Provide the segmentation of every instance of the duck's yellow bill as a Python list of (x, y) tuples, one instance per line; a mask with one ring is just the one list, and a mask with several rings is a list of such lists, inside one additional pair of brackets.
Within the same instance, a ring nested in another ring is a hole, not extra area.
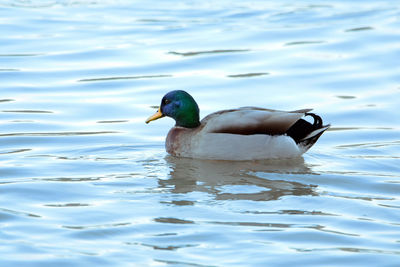
[(160, 108), (159, 108), (157, 112), (153, 115), (149, 117), (146, 121), (146, 123), (149, 123), (150, 122), (158, 119), (164, 117), (164, 116), (161, 111)]

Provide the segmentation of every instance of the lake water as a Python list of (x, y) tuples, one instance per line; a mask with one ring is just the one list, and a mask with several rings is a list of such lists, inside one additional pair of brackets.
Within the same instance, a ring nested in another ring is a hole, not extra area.
[[(400, 7), (397, 1), (188, 1), (52, 1), (0, 1), (0, 266), (400, 266)], [(191, 93), (199, 104), (202, 117), (217, 110), (250, 105), (285, 110), (312, 108), (332, 126), (309, 152), (299, 159), (249, 162), (205, 161), (169, 157), (164, 150), (164, 139), (173, 121), (167, 118), (147, 125), (143, 122), (155, 109), (165, 92), (181, 88)]]

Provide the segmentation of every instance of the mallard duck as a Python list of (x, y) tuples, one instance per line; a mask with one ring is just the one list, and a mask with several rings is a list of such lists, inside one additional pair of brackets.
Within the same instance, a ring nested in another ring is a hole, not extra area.
[[(220, 111), (210, 114), (200, 121), (199, 116), (199, 108), (193, 97), (185, 91), (176, 90), (168, 93), (161, 99), (161, 104), (157, 112), (146, 120), (147, 123), (166, 116), (174, 119), (176, 124), (169, 132), (167, 136), (165, 146), (168, 153), (174, 156), (182, 157), (223, 160), (254, 160), (280, 158), (291, 158), (298, 157), (310, 148), (330, 125), (324, 125), (320, 116), (310, 113), (311, 109), (303, 109), (290, 112), (253, 107), (245, 107)], [(315, 120), (311, 123), (301, 117), (310, 116)]]

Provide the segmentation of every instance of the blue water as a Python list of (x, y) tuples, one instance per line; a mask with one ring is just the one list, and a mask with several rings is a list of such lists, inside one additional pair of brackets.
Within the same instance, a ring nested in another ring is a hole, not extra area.
[[(396, 1), (191, 1), (19, 1), (0, 2), (0, 266), (400, 266), (400, 64), (400, 8)], [(232, 162), (179, 159), (168, 156), (164, 149), (164, 139), (173, 121), (167, 118), (147, 125), (143, 121), (151, 115), (165, 93), (177, 89), (189, 91), (199, 103), (202, 117), (217, 110), (245, 106), (257, 106), (285, 110), (312, 108), (332, 126), (309, 152), (299, 159), (282, 161)]]

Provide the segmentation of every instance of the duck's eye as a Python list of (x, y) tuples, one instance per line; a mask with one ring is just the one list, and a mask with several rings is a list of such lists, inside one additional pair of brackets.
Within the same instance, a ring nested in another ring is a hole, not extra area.
[(164, 102), (165, 106), (166, 105), (170, 103), (172, 102), (168, 99), (165, 99)]

